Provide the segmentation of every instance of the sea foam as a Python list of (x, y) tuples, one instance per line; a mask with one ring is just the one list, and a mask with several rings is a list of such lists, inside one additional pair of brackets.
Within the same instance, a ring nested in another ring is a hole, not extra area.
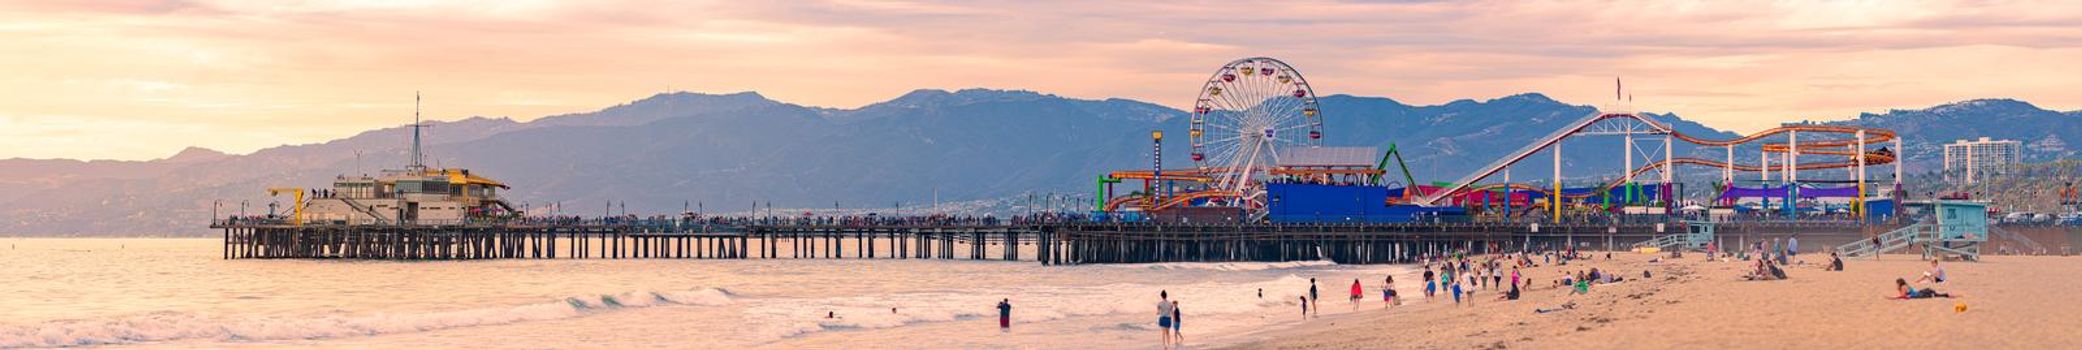
[(733, 296), (723, 289), (699, 289), (690, 291), (658, 292), (642, 291), (603, 295), (575, 296), (553, 301), (512, 306), (436, 311), (415, 313), (331, 314), (262, 317), (238, 319), (218, 319), (190, 313), (162, 312), (107, 319), (63, 320), (30, 325), (0, 325), (0, 348), (85, 346), (203, 339), (233, 341), (317, 339), (419, 332), (466, 327), (512, 324), (525, 322), (574, 318), (624, 309), (679, 305), (696, 306), (717, 306), (732, 303)]

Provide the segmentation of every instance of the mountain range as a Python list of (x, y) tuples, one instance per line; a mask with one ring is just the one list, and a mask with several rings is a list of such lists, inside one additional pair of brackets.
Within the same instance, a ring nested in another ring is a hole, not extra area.
[[(778, 208), (914, 208), (923, 203), (1011, 198), (1036, 193), (1091, 193), (1094, 179), (1108, 171), (1149, 167), (1149, 130), (1186, 134), (1187, 112), (1129, 99), (1076, 99), (1028, 91), (969, 89), (956, 91), (922, 90), (856, 109), (819, 108), (775, 101), (751, 92), (727, 94), (665, 93), (592, 112), (549, 116), (530, 121), (477, 117), (435, 124), (425, 131), (430, 165), (466, 168), (514, 186), (502, 194), (518, 205), (542, 209), (555, 203), (566, 212), (593, 216), (612, 206), (633, 213), (676, 213), (683, 205), (698, 204), (711, 212), (745, 211), (767, 202)], [(105, 235), (188, 236), (207, 234), (206, 218), (240, 212), (264, 213), (268, 203), (287, 203), (264, 195), (267, 187), (326, 188), (336, 176), (401, 167), (407, 158), (410, 129), (392, 126), (322, 143), (280, 146), (237, 156), (192, 147), (166, 159), (146, 161), (0, 160), (0, 233), (15, 235), (94, 236)], [(1419, 181), (1450, 181), (1596, 110), (1529, 93), (1478, 101), (1467, 99), (1426, 106), (1409, 105), (1388, 98), (1338, 95), (1320, 97), (1327, 146), (1399, 147)], [(2055, 112), (2012, 99), (1963, 101), (1919, 110), (1898, 110), (1825, 123), (1893, 128), (1908, 137), (1907, 164), (1911, 171), (1929, 170), (1940, 156), (1938, 142), (1983, 136), (2025, 141), (2028, 161), (2076, 157), (2066, 140), (2082, 140), (2082, 112)], [(1618, 175), (1620, 141), (1610, 137), (1570, 141), (1564, 152), (1565, 173), (1608, 177)], [(1669, 114), (1648, 114), (1682, 132), (1714, 139), (1737, 136)], [(1166, 167), (1190, 167), (1185, 138), (1166, 139)], [(1544, 179), (1546, 166), (1519, 167), (1514, 180)], [(1699, 169), (1680, 173), (1687, 178), (1697, 182), (1718, 179), (1718, 171)], [(1717, 160), (1720, 150), (1680, 146), (1678, 152)]]

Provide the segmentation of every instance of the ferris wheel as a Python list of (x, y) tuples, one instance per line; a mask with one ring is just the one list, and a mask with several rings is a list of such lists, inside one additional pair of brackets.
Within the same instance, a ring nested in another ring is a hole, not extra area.
[(1193, 111), (1189, 133), (1193, 148), (1191, 157), (1201, 172), (1214, 176), (1214, 189), (1236, 192), (1247, 199), (1260, 180), (1279, 164), (1279, 151), (1283, 149), (1319, 146), (1324, 131), (1315, 93), (1299, 72), (1284, 62), (1272, 58), (1255, 57), (1236, 60), (1224, 65), (1211, 76), (1201, 89)]

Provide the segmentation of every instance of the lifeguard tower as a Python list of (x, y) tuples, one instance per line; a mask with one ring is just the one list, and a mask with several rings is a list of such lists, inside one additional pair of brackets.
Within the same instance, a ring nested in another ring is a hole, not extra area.
[(1863, 240), (1837, 247), (1837, 251), (1845, 257), (1875, 256), (1921, 245), (1924, 259), (1941, 258), (1950, 256), (1965, 260), (1978, 260), (1981, 245), (1988, 240), (1990, 228), (1986, 213), (1987, 203), (1955, 200), (1932, 200), (1904, 203), (1901, 208), (1902, 218), (1914, 220), (1913, 224)]
[(1653, 247), (1661, 250), (1682, 250), (1703, 251), (1709, 243), (1715, 239), (1716, 223), (1711, 221), (1693, 220), (1685, 220), (1685, 232), (1676, 233), (1662, 236), (1633, 244), (1637, 248)]

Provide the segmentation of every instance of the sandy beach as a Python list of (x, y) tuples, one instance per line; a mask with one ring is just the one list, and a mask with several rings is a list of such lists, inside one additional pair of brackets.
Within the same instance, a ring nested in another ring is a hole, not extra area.
[[(1435, 349), (1559, 349), (1788, 348), (1929, 349), (1933, 348), (2062, 349), (2082, 348), (2082, 318), (2075, 317), (2082, 309), (2071, 296), (2082, 283), (2082, 260), (2070, 257), (2025, 257), (1991, 256), (1980, 262), (1944, 262), (1951, 280), (1942, 284), (1913, 284), (1963, 296), (1956, 299), (1893, 300), (1895, 278), (1916, 279), (1930, 264), (1907, 254), (1846, 261), (1846, 271), (1823, 271), (1827, 256), (1803, 255), (1808, 264), (1788, 267), (1788, 281), (1743, 281), (1748, 262), (1707, 262), (1699, 253), (1652, 263), (1653, 254), (1615, 253), (1611, 260), (1578, 261), (1567, 266), (1544, 265), (1524, 271), (1534, 287), (1519, 301), (1496, 301), (1501, 292), (1479, 291), (1472, 306), (1455, 306), (1450, 297), (1424, 301), (1419, 276), (1396, 276), (1401, 294), (1415, 297), (1392, 309), (1324, 316), (1293, 327), (1278, 327), (1242, 337), (1256, 340), (1228, 346), (1253, 349), (1394, 348)], [(1594, 286), (1588, 295), (1572, 295), (1552, 285), (1561, 272), (1594, 268), (1625, 273), (1628, 282)], [(1577, 308), (1547, 313), (1534, 311), (1574, 302)], [(1955, 312), (1955, 304), (1966, 304), (1967, 312)], [(1645, 269), (1654, 277), (1637, 281)]]

